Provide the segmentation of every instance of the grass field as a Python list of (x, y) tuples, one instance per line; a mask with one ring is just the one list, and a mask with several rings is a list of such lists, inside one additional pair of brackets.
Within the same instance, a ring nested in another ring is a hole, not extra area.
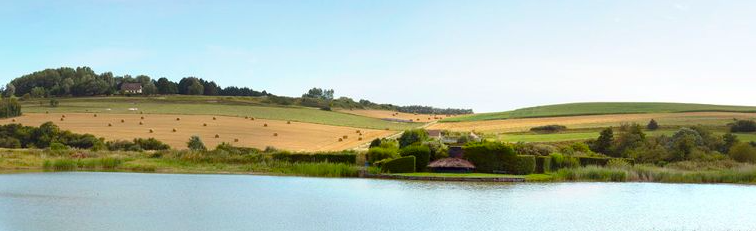
[(499, 120), (471, 121), (467, 122), (443, 123), (437, 123), (430, 126), (429, 129), (438, 129), (456, 131), (475, 131), (481, 133), (500, 133), (523, 132), (528, 131), (533, 127), (554, 124), (564, 125), (569, 129), (602, 128), (612, 126), (618, 126), (624, 123), (636, 123), (644, 125), (648, 123), (651, 119), (655, 119), (661, 126), (688, 126), (695, 125), (720, 126), (724, 127), (735, 118), (740, 119), (752, 119), (756, 118), (756, 113), (718, 112), (689, 112), (685, 113), (660, 113), (626, 114), (597, 115), (533, 118), (526, 118)]
[(444, 118), (451, 118), (451, 116), (447, 117), (446, 115), (439, 115), (419, 114), (405, 113), (393, 111), (383, 110), (369, 110), (357, 109), (353, 110), (345, 109), (339, 109), (338, 112), (368, 117), (382, 119), (387, 118), (392, 119), (411, 120), (417, 122), (428, 122), (437, 121)]
[[(421, 126), (423, 123), (403, 123), (387, 121), (375, 118), (302, 107), (286, 107), (266, 106), (256, 97), (212, 97), (190, 96), (170, 96), (166, 97), (95, 97), (59, 99), (59, 107), (48, 107), (48, 100), (32, 100), (22, 102), (23, 113), (84, 113), (89, 112), (123, 114), (137, 114), (141, 112), (148, 114), (212, 115), (217, 115), (243, 117), (248, 116), (263, 119), (293, 121), (351, 127), (378, 129), (403, 130)], [(139, 110), (128, 110), (134, 108)]]
[[(0, 120), (0, 124), (17, 123), (32, 126), (37, 126), (45, 122), (52, 121), (63, 129), (70, 130), (77, 133), (88, 133), (111, 140), (129, 140), (135, 138), (146, 138), (153, 137), (166, 143), (177, 149), (186, 149), (186, 143), (192, 135), (199, 135), (208, 148), (213, 148), (222, 142), (230, 143), (236, 146), (263, 148), (271, 146), (281, 149), (293, 151), (329, 151), (350, 149), (376, 138), (386, 136), (394, 133), (393, 131), (352, 128), (348, 127), (296, 122), (287, 123), (287, 121), (258, 119), (253, 120), (240, 117), (217, 116), (215, 121), (212, 116), (196, 115), (114, 114), (99, 114), (95, 117), (93, 113), (66, 113), (64, 120), (60, 121), (63, 114), (55, 113), (27, 113), (21, 117)], [(359, 140), (357, 129), (361, 131), (363, 140)], [(215, 138), (216, 133), (220, 138)], [(346, 140), (342, 138), (348, 136)]]
[(666, 113), (689, 112), (756, 112), (756, 106), (738, 106), (678, 103), (654, 103), (632, 102), (623, 103), (621, 102), (598, 102), (594, 103), (578, 103), (551, 105), (525, 108), (504, 112), (486, 113), (476, 114), (444, 119), (441, 122), (452, 122), (475, 121), (496, 120), (518, 118), (552, 117), (559, 116), (592, 115), (619, 114), (642, 113)]

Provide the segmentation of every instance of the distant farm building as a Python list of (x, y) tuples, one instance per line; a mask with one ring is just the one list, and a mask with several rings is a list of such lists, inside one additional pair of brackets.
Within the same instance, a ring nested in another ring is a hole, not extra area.
[(445, 173), (467, 173), (471, 172), (476, 168), (473, 164), (466, 160), (459, 158), (444, 158), (431, 162), (427, 167), (434, 172)]
[(125, 94), (141, 94), (142, 92), (142, 87), (141, 83), (123, 83), (121, 86), (121, 91)]

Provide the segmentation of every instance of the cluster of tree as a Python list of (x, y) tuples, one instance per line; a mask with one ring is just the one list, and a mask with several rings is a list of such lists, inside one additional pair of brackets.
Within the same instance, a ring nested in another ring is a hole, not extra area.
[(562, 125), (543, 125), (545, 126), (541, 126), (533, 127), (529, 130), (533, 132), (544, 133), (554, 133), (562, 131), (567, 129), (567, 127)]
[(129, 75), (115, 76), (110, 71), (98, 74), (88, 67), (73, 68), (63, 67), (56, 69), (47, 69), (22, 76), (11, 81), (5, 88), (3, 92), (5, 96), (22, 96), (26, 95), (37, 98), (55, 96), (84, 96), (111, 95), (119, 93), (121, 85), (125, 83), (140, 83), (142, 87), (142, 94), (148, 95), (161, 94), (211, 95), (238, 96), (264, 96), (269, 95), (266, 91), (259, 92), (246, 87), (230, 87), (222, 88), (212, 81), (208, 81), (194, 77), (182, 78), (178, 83), (171, 81), (165, 77), (154, 80), (144, 74), (134, 77)]
[(402, 112), (407, 113), (430, 114), (445, 115), (457, 115), (470, 114), (474, 113), (472, 109), (460, 109), (448, 108), (444, 109), (427, 106), (420, 106), (416, 105), (410, 106), (400, 106), (389, 104), (378, 104), (367, 100), (362, 99), (357, 103), (364, 108), (378, 109), (383, 110), (390, 110)]
[(731, 132), (756, 132), (756, 121), (752, 120), (734, 120), (736, 121), (730, 124), (729, 124)]
[(21, 106), (18, 101), (14, 98), (2, 98), (4, 99), (0, 99), (0, 118), (7, 118), (19, 116), (22, 114), (21, 110)]
[(586, 142), (592, 151), (614, 157), (632, 158), (641, 163), (666, 163), (675, 161), (694, 160), (703, 160), (721, 158), (726, 154), (730, 154), (731, 149), (740, 143), (736, 136), (730, 133), (722, 135), (717, 135), (705, 128), (700, 126), (696, 126), (688, 128), (681, 128), (671, 136), (647, 137), (640, 125), (635, 124), (623, 124), (618, 130), (616, 135), (613, 128), (608, 128), (602, 131), (597, 139)]
[(170, 146), (154, 138), (146, 138), (148, 139), (141, 138), (137, 138), (132, 141), (123, 140), (109, 141), (105, 143), (108, 150), (113, 151), (132, 151), (155, 150), (167, 150), (171, 148)]
[(84, 149), (97, 149), (103, 147), (103, 139), (94, 136), (90, 134), (79, 134), (73, 133), (67, 130), (60, 130), (59, 127), (51, 122), (47, 122), (37, 127), (27, 126), (23, 126), (19, 124), (9, 124), (0, 126), (0, 147), (7, 148), (46, 148), (51, 146), (51, 144), (61, 144), (70, 147)]
[(448, 147), (441, 142), (436, 140), (429, 139), (427, 131), (423, 129), (414, 129), (405, 131), (397, 140), (383, 139), (376, 139), (371, 142), (367, 155), (367, 161), (377, 166), (392, 160), (403, 157), (414, 156), (416, 161), (416, 169), (419, 171), (425, 171), (428, 164), (435, 160), (448, 157)]

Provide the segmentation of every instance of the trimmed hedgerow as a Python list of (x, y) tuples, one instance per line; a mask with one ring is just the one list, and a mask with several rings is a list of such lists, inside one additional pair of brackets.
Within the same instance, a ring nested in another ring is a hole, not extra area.
[(400, 157), (396, 148), (395, 148), (373, 147), (368, 150), (367, 155), (367, 159), (369, 163), (374, 163), (381, 160), (387, 159), (391, 159)]
[(309, 162), (311, 163), (318, 162), (341, 163), (352, 164), (356, 163), (356, 154), (352, 153), (318, 153), (314, 154), (298, 153), (289, 153), (284, 152), (278, 153), (272, 155), (273, 159), (282, 161), (293, 162)]
[(510, 145), (498, 142), (475, 142), (473, 143), (468, 143), (463, 147), (464, 157), (467, 160), (473, 163), (476, 167), (476, 172), (488, 173), (492, 173), (496, 171), (508, 171), (514, 169), (514, 165), (516, 165), (516, 155), (513, 148)]
[(381, 168), (383, 172), (392, 173), (410, 173), (415, 172), (416, 161), (415, 156), (407, 156), (405, 157), (397, 158), (384, 163)]
[(430, 161), (430, 155), (431, 151), (430, 151), (429, 147), (422, 145), (411, 145), (405, 147), (400, 150), (400, 155), (404, 157), (405, 156), (415, 156), (416, 160), (416, 171), (421, 172), (425, 172), (428, 165)]
[(551, 165), (552, 162), (551, 157), (547, 156), (537, 156), (536, 159), (536, 167), (535, 172), (538, 173), (546, 173), (550, 172), (552, 168)]
[(531, 155), (520, 155), (516, 157), (516, 163), (514, 166), (514, 168), (508, 171), (507, 172), (519, 175), (525, 175), (534, 173), (536, 169), (536, 157)]
[(578, 157), (579, 161), (581, 166), (587, 166), (591, 165), (600, 166), (605, 166), (611, 158), (601, 157)]

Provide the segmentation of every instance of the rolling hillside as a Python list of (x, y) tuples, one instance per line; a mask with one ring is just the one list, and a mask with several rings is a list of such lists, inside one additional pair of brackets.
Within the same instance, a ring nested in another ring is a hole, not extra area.
[(460, 122), (473, 121), (496, 120), (520, 118), (556, 117), (561, 116), (594, 115), (619, 114), (652, 113), (702, 112), (756, 112), (756, 106), (740, 106), (720, 105), (698, 104), (674, 103), (627, 102), (594, 102), (590, 103), (577, 103), (550, 105), (533, 107), (518, 109), (512, 111), (476, 114), (443, 119), (441, 122)]

